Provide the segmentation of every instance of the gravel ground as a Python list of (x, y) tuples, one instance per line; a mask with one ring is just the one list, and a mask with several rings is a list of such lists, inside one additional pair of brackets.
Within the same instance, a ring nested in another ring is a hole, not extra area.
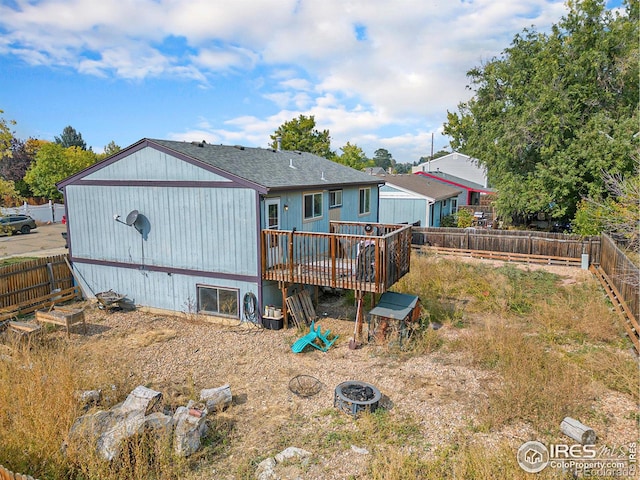
[[(109, 367), (132, 379), (163, 392), (166, 402), (177, 405), (185, 402), (201, 389), (230, 384), (234, 400), (232, 408), (220, 414), (234, 423), (229, 455), (195, 474), (193, 478), (232, 478), (238, 465), (249, 460), (271, 456), (289, 446), (296, 446), (294, 437), (289, 445), (279, 443), (293, 419), (310, 419), (301, 427), (300, 436), (320, 431), (330, 420), (323, 412), (333, 408), (334, 387), (345, 380), (359, 380), (373, 384), (381, 391), (385, 405), (396, 415), (417, 419), (427, 443), (435, 447), (454, 442), (457, 434), (468, 426), (477, 406), (485, 400), (487, 389), (500, 382), (492, 372), (468, 367), (468, 363), (452, 354), (441, 351), (428, 355), (404, 358), (376, 353), (372, 345), (351, 351), (348, 345), (353, 329), (354, 308), (345, 307), (340, 297), (330, 296), (323, 299), (317, 309), (322, 327), (341, 336), (327, 353), (313, 350), (293, 355), (289, 346), (301, 335), (293, 329), (274, 331), (243, 325), (224, 326), (194, 317), (167, 317), (137, 311), (107, 313), (86, 302), (88, 335), (74, 334), (71, 341), (86, 353), (88, 370)], [(602, 443), (617, 444), (637, 439), (638, 433), (633, 417), (637, 409), (630, 397), (613, 392), (604, 392), (596, 401), (603, 420), (594, 426)], [(315, 461), (304, 474), (304, 478), (343, 479), (351, 476), (363, 478), (369, 457), (352, 449), (342, 450), (330, 448), (325, 452), (315, 452)], [(500, 432), (474, 435), (488, 443), (507, 440), (516, 446), (536, 436), (527, 425), (512, 425)], [(289, 380), (299, 374), (313, 375), (322, 383), (322, 391), (310, 398), (299, 398), (288, 389)], [(588, 274), (575, 268), (550, 267), (568, 283), (584, 280)], [(445, 325), (440, 332), (448, 338), (456, 338), (460, 330)], [(284, 478), (295, 478), (295, 474), (282, 473)]]

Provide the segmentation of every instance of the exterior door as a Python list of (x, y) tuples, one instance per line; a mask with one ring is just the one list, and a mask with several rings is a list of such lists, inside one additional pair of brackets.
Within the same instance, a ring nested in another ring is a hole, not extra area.
[[(280, 198), (269, 198), (265, 200), (265, 220), (267, 229), (276, 230), (280, 230), (280, 219), (281, 215), (280, 210)], [(267, 250), (267, 267), (271, 267), (282, 262), (282, 250), (278, 237), (272, 236), (269, 240), (269, 246)]]

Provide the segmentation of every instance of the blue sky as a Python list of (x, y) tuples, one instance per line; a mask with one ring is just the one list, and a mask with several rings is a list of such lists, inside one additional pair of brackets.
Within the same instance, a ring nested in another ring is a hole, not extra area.
[[(206, 0), (0, 0), (0, 107), (6, 120), (15, 120), (17, 137), (53, 140), (68, 124), (74, 127), (97, 153), (112, 140), (123, 148), (145, 137), (264, 147), (278, 126), (302, 114), (315, 116), (318, 129), (329, 129), (336, 153), (348, 142), (360, 146), (370, 158), (378, 148), (386, 148), (398, 162), (412, 162), (430, 153), (433, 132), (435, 151), (448, 147), (448, 139), (440, 133), (448, 111), (456, 111), (458, 103), (469, 99), (466, 71), (499, 54), (525, 26), (544, 32), (567, 12), (563, 1), (539, 0)], [(608, 1), (609, 8), (619, 7), (621, 0)]]

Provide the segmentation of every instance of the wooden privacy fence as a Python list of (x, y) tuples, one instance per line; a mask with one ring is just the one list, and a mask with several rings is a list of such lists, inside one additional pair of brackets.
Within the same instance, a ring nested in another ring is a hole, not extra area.
[(11, 471), (0, 465), (0, 480), (36, 480), (32, 476), (15, 473)]
[(599, 265), (607, 275), (621, 296), (637, 321), (640, 317), (640, 308), (639, 301), (640, 289), (639, 285), (640, 279), (640, 269), (632, 263), (625, 254), (608, 235), (602, 234), (602, 241)]
[(67, 255), (49, 256), (0, 268), (0, 320), (23, 314), (30, 313), (44, 305), (49, 305), (72, 299), (79, 295), (79, 289), (73, 285), (73, 277), (67, 262)]
[(590, 263), (598, 263), (600, 259), (600, 236), (594, 236), (584, 237), (559, 233), (482, 229), (439, 228), (429, 227), (425, 228), (413, 228), (412, 241), (414, 245), (423, 245), (441, 248), (474, 251), (512, 253), (510, 254), (547, 257), (555, 259), (581, 259), (582, 254), (588, 254)]
[(412, 241), (415, 249), (428, 248), (447, 254), (470, 256), (502, 260), (580, 266), (583, 253), (589, 255), (589, 265), (598, 265), (614, 287), (616, 299), (622, 301), (621, 310), (629, 312), (629, 316), (635, 318), (636, 326), (640, 316), (640, 271), (608, 235), (582, 237), (558, 233), (450, 228), (413, 228)]

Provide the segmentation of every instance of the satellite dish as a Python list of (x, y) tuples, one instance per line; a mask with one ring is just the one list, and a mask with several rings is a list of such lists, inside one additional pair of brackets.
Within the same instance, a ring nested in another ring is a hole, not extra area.
[(138, 210), (132, 210), (127, 216), (125, 222), (127, 225), (132, 226), (138, 218), (139, 214)]

